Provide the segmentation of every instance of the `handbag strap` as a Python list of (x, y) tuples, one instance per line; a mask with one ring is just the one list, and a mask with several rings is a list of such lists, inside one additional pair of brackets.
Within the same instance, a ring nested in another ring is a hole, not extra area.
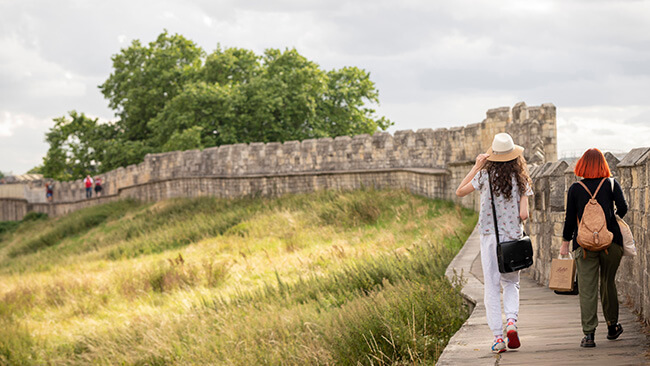
[[(615, 189), (615, 185), (614, 178), (610, 177), (611, 178), (608, 178), (610, 182), (612, 190), (611, 189), (612, 195), (612, 203), (613, 201), (612, 209), (613, 217), (616, 218), (618, 217), (615, 210), (616, 202), (614, 198), (615, 192), (614, 194)], [(616, 209), (617, 210), (618, 210), (617, 206)]]
[(495, 227), (496, 243), (498, 244), (500, 243), (499, 236), (497, 221), (496, 211), (494, 201), (494, 197), (492, 189), (491, 184), (489, 173), (487, 173), (487, 175), (489, 187), (491, 198), (491, 203), (493, 215), (494, 229)]

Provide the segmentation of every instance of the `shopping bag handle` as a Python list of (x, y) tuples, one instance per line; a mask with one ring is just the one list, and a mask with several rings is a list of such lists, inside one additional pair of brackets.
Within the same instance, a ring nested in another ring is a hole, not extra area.
[(566, 259), (563, 257), (570, 257), (567, 259), (569, 259), (573, 260), (574, 258), (572, 252), (570, 252), (566, 255), (558, 254), (558, 259)]

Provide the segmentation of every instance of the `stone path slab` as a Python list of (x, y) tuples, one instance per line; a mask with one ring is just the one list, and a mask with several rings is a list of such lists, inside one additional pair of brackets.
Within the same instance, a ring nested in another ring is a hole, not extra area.
[(650, 365), (650, 338), (644, 333), (640, 323), (628, 307), (621, 305), (619, 313), (620, 321), (624, 328), (624, 333), (615, 341), (606, 340), (607, 328), (599, 308), (599, 324), (596, 334), (596, 348), (589, 349), (578, 347), (582, 336), (578, 296), (557, 295), (546, 287), (538, 285), (528, 274), (522, 274), (520, 296), (520, 315), (518, 324), (522, 346), (516, 350), (510, 350), (499, 355), (495, 355), (490, 352), (492, 334), (488, 327), (483, 304), (482, 273), (480, 258), (479, 233), (475, 230), (457, 257), (452, 262), (447, 270), (447, 277), (453, 276), (454, 270), (468, 280), (462, 292), (467, 299), (476, 303), (474, 310), (469, 318), (459, 331), (454, 335), (438, 361), (437, 365), (637, 365)]

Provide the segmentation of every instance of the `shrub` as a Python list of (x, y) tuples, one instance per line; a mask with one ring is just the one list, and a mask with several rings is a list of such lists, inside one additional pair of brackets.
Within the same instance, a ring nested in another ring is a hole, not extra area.
[(24, 222), (31, 221), (35, 221), (45, 219), (49, 218), (47, 217), (49, 216), (45, 213), (31, 211), (24, 216), (22, 220)]

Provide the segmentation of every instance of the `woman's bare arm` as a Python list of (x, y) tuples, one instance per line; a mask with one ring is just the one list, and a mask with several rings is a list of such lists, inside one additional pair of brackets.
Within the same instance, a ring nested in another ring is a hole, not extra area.
[(521, 197), (520, 202), (519, 215), (522, 221), (523, 221), (529, 218), (529, 206), (528, 197), (529, 196), (525, 195)]
[(476, 163), (462, 181), (456, 191), (456, 195), (459, 197), (463, 197), (469, 194), (475, 190), (471, 182), (471, 181), (484, 165), (489, 154), (479, 154), (476, 159)]

